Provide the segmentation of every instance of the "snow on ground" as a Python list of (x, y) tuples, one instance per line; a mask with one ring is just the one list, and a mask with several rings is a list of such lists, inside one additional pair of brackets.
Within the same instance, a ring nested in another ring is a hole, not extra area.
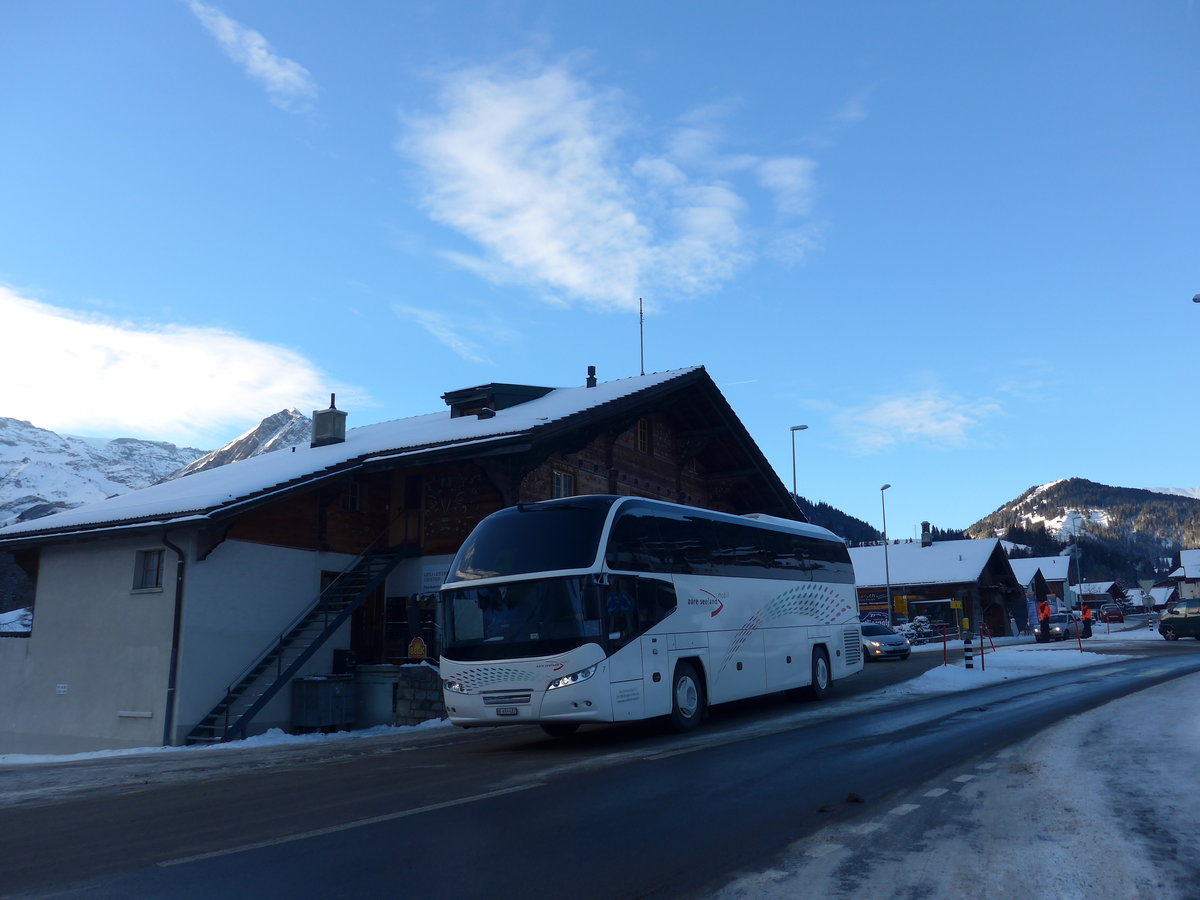
[[(921, 786), (866, 822), (831, 826), (799, 842), (772, 868), (741, 877), (716, 894), (716, 900), (787, 900), (807, 894), (806, 886), (821, 884), (823, 897), (949, 897), (971, 892), (1000, 897), (1021, 896), (1059, 900), (1156, 900), (1200, 897), (1200, 854), (1192, 837), (1200, 816), (1200, 794), (1189, 781), (1191, 749), (1200, 746), (1200, 704), (1179, 701), (1200, 692), (1200, 674), (1163, 683), (1079, 714), (975, 766), (972, 773)], [(995, 657), (987, 657), (987, 681), (1123, 657), (1072, 652), (1070, 644), (1032, 645), (1000, 646)], [(893, 696), (963, 688), (985, 683), (983, 674), (952, 665), (880, 693)], [(1109, 646), (1162, 638), (1142, 625), (1106, 633), (1102, 625), (1095, 636)], [(913, 813), (927, 804), (941, 822), (920, 821)]]
[(0, 755), (0, 766), (10, 765), (15, 766), (62, 762), (76, 762), (138, 756), (154, 756), (168, 754), (216, 753), (260, 748), (322, 744), (349, 739), (362, 739), (404, 734), (436, 728), (450, 728), (449, 719), (438, 719), (424, 722), (414, 726), (376, 726), (366, 729), (345, 732), (325, 733), (289, 734), (277, 728), (246, 739), (211, 745), (160, 746), (104, 750), (62, 755), (16, 754)]

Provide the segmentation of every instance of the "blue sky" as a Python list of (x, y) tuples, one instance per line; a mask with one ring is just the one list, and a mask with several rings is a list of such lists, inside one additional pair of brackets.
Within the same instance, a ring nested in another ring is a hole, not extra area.
[(705, 365), (786, 483), (791, 483), (793, 434), (801, 493), (880, 525), (880, 485), (887, 483), (889, 534), (910, 537), (921, 520), (963, 528), (1031, 486), (1072, 475), (1129, 487), (1197, 487), (1194, 347), (1200, 330), (1197, 148), (1200, 144), (1200, 11), (1194, 2), (858, 2), (836, 3), (556, 2), (454, 3), (65, 1), (8, 5), (0, 16), (0, 309), (7, 386), (0, 413), (66, 433), (157, 438), (211, 449), (283, 407), (322, 408), (335, 390), (352, 426), (439, 410), (444, 391), (492, 381), (579, 385), (592, 364), (603, 381), (639, 373), (638, 297), (645, 298), (645, 370)]

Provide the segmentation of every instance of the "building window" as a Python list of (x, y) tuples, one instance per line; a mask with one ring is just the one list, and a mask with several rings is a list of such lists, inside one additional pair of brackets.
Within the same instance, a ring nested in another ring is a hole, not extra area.
[(556, 470), (554, 470), (552, 480), (552, 498), (570, 497), (575, 495), (575, 479), (573, 475)]
[(347, 484), (342, 494), (342, 507), (345, 511), (352, 512), (357, 512), (361, 511), (361, 488), (359, 482), (355, 481)]
[(161, 549), (138, 551), (135, 558), (134, 590), (154, 590), (162, 588), (163, 565), (165, 551)]
[(647, 418), (638, 419), (636, 430), (636, 449), (643, 453), (652, 454), (653, 450), (653, 435), (651, 423)]

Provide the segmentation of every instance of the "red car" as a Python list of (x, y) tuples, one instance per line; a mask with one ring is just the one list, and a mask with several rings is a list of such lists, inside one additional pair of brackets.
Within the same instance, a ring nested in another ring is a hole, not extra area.
[(1099, 618), (1100, 622), (1107, 623), (1124, 623), (1125, 617), (1121, 607), (1115, 604), (1110, 604), (1102, 607)]

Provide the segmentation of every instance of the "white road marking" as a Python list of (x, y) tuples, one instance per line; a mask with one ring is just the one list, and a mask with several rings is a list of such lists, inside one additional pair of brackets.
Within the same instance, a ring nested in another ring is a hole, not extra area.
[(916, 804), (903, 804), (889, 811), (890, 816), (891, 815), (901, 816), (906, 815), (920, 808), (920, 806)]
[(956, 777), (952, 780), (959, 783), (966, 783), (975, 779), (977, 777), (969, 774), (965, 774)]
[(871, 822), (849, 828), (848, 830), (858, 834), (869, 834), (883, 827), (883, 823)]
[(1150, 678), (1172, 673), (1175, 669), (1167, 668), (1158, 668), (1137, 673), (1134, 677), (1141, 678)]
[(844, 845), (838, 844), (817, 844), (805, 848), (804, 856), (818, 858), (840, 850), (844, 849)]
[(383, 815), (263, 841), (220, 850), (197, 854), (191, 856), (158, 862), (158, 867), (169, 867), (288, 843), (331, 834), (417, 815), (432, 811), (464, 805), (542, 786), (545, 782), (535, 782), (528, 784), (489, 792)]
[(981, 763), (976, 765), (976, 768), (982, 770), (990, 770), (996, 767), (996, 763)]
[(935, 798), (943, 795), (949, 792), (949, 790), (944, 788), (934, 788), (924, 794), (925, 797)]

